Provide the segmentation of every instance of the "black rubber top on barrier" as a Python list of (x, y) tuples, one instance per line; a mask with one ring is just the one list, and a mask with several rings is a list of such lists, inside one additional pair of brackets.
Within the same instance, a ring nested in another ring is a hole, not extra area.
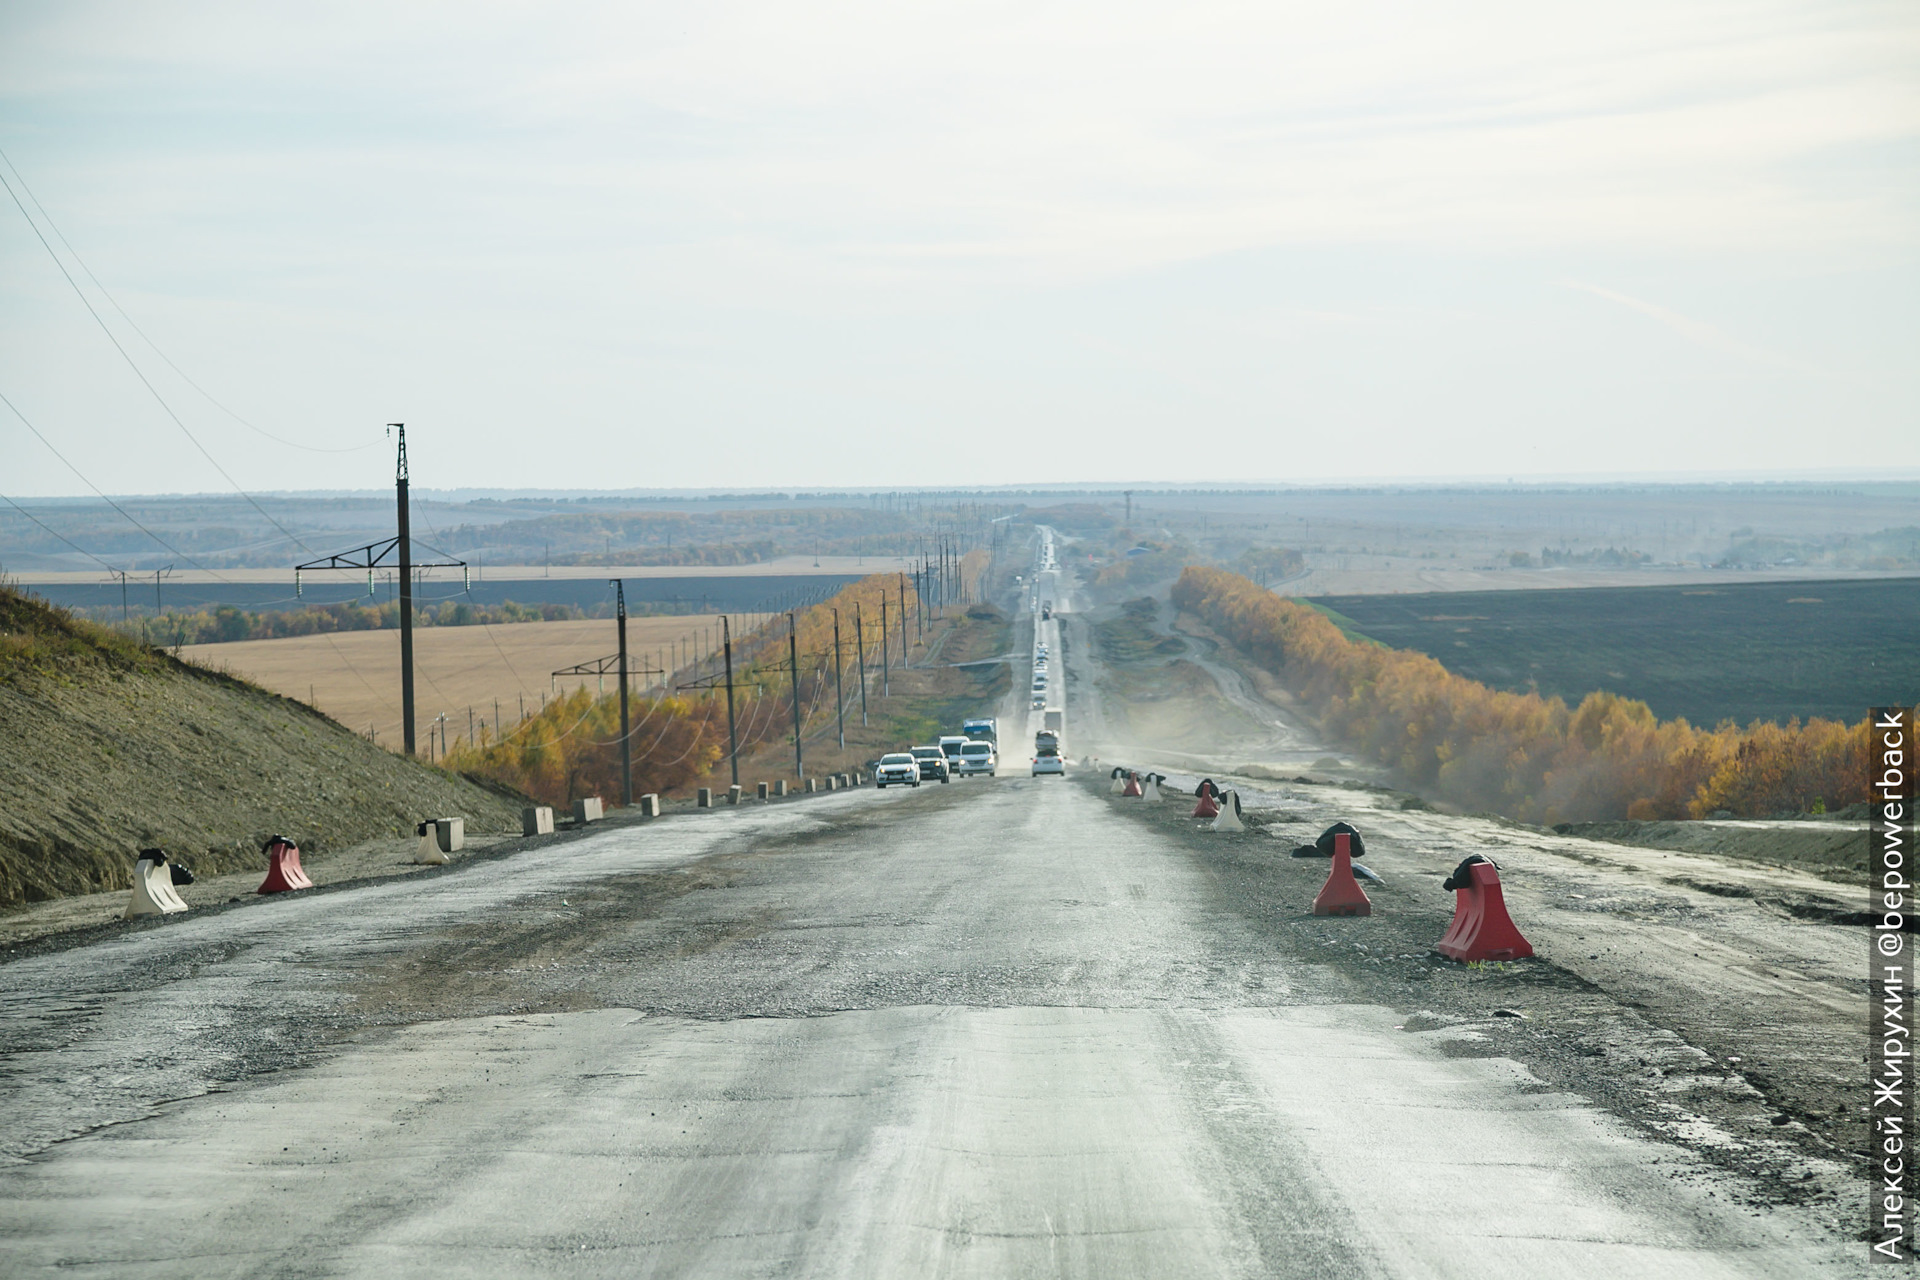
[(1468, 888), (1471, 884), (1470, 869), (1474, 864), (1486, 864), (1498, 871), (1498, 864), (1490, 859), (1478, 854), (1473, 854), (1462, 860), (1451, 875), (1443, 882), (1442, 888), (1448, 890), (1459, 890)]
[(1351, 857), (1357, 859), (1365, 855), (1364, 840), (1356, 829), (1344, 821), (1340, 821), (1329, 827), (1316, 841), (1316, 845), (1322, 852), (1323, 856), (1332, 857), (1335, 851), (1334, 837), (1340, 834), (1349, 835), (1349, 852)]

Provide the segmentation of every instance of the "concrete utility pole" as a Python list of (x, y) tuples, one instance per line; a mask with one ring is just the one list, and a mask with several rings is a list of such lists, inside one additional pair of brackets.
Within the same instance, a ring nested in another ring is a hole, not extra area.
[(1133, 495), (1133, 491), (1124, 491), (1126, 505), (1125, 508), (1126, 513), (1125, 521), (1130, 527), (1131, 523), (1131, 499)]
[(738, 750), (735, 714), (735, 698), (731, 655), (730, 622), (727, 616), (722, 615), (723, 647), (728, 715), (729, 741), (729, 755), (733, 785), (739, 785)]
[(861, 705), (861, 714), (862, 726), (866, 727), (868, 722), (866, 669), (864, 663), (864, 642), (861, 609), (856, 601), (856, 636)]
[(839, 748), (843, 750), (845, 746), (844, 703), (842, 675), (841, 640), (838, 613), (837, 608), (832, 610), (833, 619), (836, 696)]
[(889, 672), (887, 600), (882, 589), (880, 601), (881, 613), (881, 630), (882, 696), (889, 697)]
[(796, 769), (796, 778), (804, 781), (801, 735), (802, 724), (797, 669), (797, 632), (794, 614), (789, 612), (790, 679), (793, 708)]
[(618, 666), (622, 775), (622, 806), (632, 806), (631, 746), (629, 715), (627, 610), (624, 599), (624, 579), (615, 579), (618, 646)]
[[(908, 652), (905, 622), (907, 610), (904, 593), (906, 582), (906, 574), (899, 574), (898, 582), (903, 646), (901, 664), (903, 668), (908, 665)], [(923, 626), (924, 604), (923, 599), (917, 598), (915, 614), (917, 637), (923, 639), (924, 630)]]
[(398, 432), (396, 475), (397, 509), (397, 552), (400, 599), (399, 612), (401, 640), (403, 747), (408, 757), (416, 754), (414, 667), (413, 650), (413, 581), (410, 539), (409, 476), (403, 423), (388, 424)]

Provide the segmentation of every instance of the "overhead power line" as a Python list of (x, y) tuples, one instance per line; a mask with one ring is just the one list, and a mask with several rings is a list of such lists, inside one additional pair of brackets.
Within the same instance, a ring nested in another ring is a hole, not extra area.
[(227, 578), (202, 564), (149, 529), (106, 494), (57, 449), (10, 400), (0, 393), (0, 404), (4, 404), (22, 424), (92, 491), (123, 517), (161, 546), (195, 567), (209, 573), (218, 581), (227, 582)]
[(5, 186), (9, 194), (62, 274), (102, 331), (138, 379), (168, 416), (201, 454), (250, 506), (291, 541), (312, 554), (313, 549), (279, 522), (238, 484), (196, 437), (144, 373), (106, 323), (45, 236), (4, 174), (0, 172), (0, 186)]
[(0, 498), (15, 510), (61, 542), (100, 565), (109, 572), (117, 573), (122, 571), (105, 561), (93, 553), (76, 544), (35, 516), (28, 510), (4, 494), (0, 494)]
[(39, 215), (88, 278), (127, 324), (166, 365), (210, 403), (235, 421), (262, 436), (287, 447), (318, 453), (342, 453), (360, 451), (377, 446), (381, 441), (375, 440), (359, 445), (335, 448), (309, 445), (285, 439), (266, 430), (237, 413), (211, 394), (172, 360), (127, 312), (83, 259), (52, 218), (10, 158), (0, 148), (0, 162), (4, 162)]

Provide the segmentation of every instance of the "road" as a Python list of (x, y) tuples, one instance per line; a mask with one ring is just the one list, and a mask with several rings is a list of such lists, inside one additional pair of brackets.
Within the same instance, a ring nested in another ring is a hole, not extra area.
[(1393, 1009), (1346, 1003), (1329, 973), (1284, 960), (1184, 854), (1077, 784), (1015, 778), (909, 793), (848, 792), (756, 812), (707, 814), (616, 831), (426, 882), (388, 883), (190, 920), (9, 963), (5, 1111), (22, 1162), (0, 1170), (0, 1254), (9, 1275), (1086, 1275), (1812, 1275), (1833, 1253), (1672, 1176), (1673, 1154), (1636, 1140), (1578, 1099), (1543, 1091), (1503, 1059), (1452, 1058), (1403, 1030)]
[[(1385, 930), (1412, 918), (1394, 841), (1453, 838), (1436, 815), (1378, 813), (1375, 861), (1390, 877), (1370, 934), (1301, 915), (1299, 863), (1203, 842), (1168, 806), (1152, 821), (1086, 779), (1031, 779), (1016, 773), (943, 787), (840, 792), (633, 823), (424, 875), (235, 906), (14, 949), (0, 966), (0, 1274), (137, 1276), (1397, 1276), (1796, 1277), (1864, 1272), (1859, 1255), (1810, 1210), (1755, 1206), (1751, 1184), (1684, 1147), (1653, 1138), (1496, 1040), (1514, 1021), (1468, 1025), (1418, 1010), (1463, 978)], [(1388, 999), (1370, 975), (1387, 962), (1409, 972), (1409, 997)], [(1293, 803), (1314, 823), (1348, 792)], [(1093, 660), (1082, 645), (1065, 668), (1070, 681)]]

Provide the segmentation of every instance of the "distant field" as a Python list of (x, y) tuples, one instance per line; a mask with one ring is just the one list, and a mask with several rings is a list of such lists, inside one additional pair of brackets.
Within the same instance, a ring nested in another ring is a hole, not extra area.
[[(446, 713), (450, 735), (466, 733), (469, 707), (477, 721), (493, 722), (497, 698), (502, 721), (513, 725), (523, 706), (531, 714), (554, 689), (551, 671), (617, 652), (615, 623), (608, 619), (502, 625), (423, 628), (415, 632), (416, 724), (423, 745), (428, 722)], [(398, 631), (368, 631), (185, 647), (182, 656), (206, 666), (224, 668), (266, 688), (307, 702), (363, 735), (371, 726), (383, 745), (398, 746), (401, 735)], [(710, 616), (630, 618), (629, 649), (632, 666), (676, 666), (675, 642), (702, 653), (719, 639), (719, 618)], [(559, 679), (559, 693), (581, 686), (600, 687), (594, 676)], [(658, 675), (635, 679), (636, 689)]]
[(1391, 646), (1426, 652), (1459, 674), (1505, 689), (1525, 689), (1532, 680), (1541, 691), (1574, 701), (1599, 688), (1644, 700), (1663, 718), (1683, 716), (1695, 724), (1818, 716), (1855, 721), (1871, 706), (1920, 700), (1920, 578), (1686, 586), (1317, 597), (1312, 601), (1344, 616), (1360, 633)]

